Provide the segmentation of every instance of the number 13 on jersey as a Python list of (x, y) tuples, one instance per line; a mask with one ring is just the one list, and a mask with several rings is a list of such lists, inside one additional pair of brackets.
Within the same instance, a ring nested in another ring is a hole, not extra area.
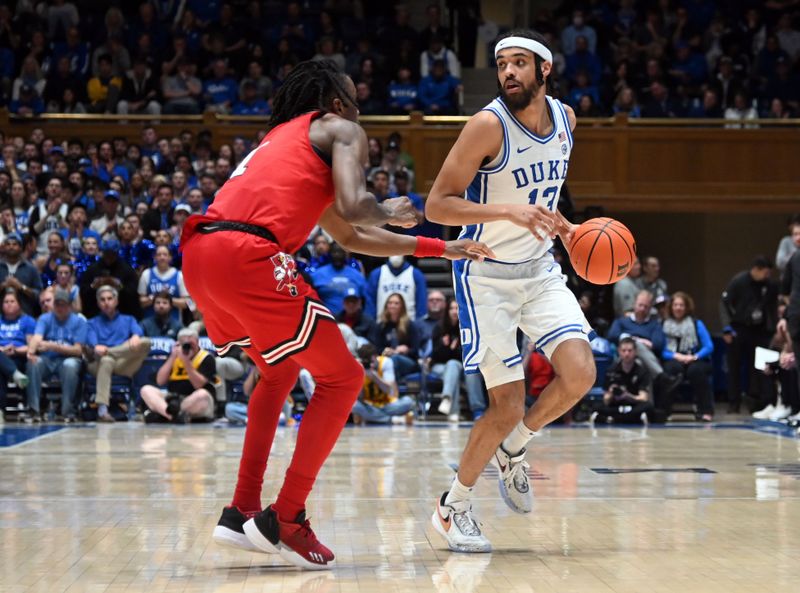
[[(552, 186), (545, 189), (542, 193), (543, 200), (547, 200), (545, 207), (549, 210), (554, 211), (554, 204), (558, 196), (559, 186)], [(538, 196), (539, 188), (534, 188), (529, 194), (529, 202), (532, 206), (536, 204)]]

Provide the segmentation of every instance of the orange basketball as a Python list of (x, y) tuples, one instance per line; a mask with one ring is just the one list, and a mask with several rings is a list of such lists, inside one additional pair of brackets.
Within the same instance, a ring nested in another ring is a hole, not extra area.
[(581, 224), (576, 231), (569, 248), (571, 262), (578, 275), (589, 282), (600, 285), (612, 284), (624, 278), (628, 273), (636, 256), (636, 243), (629, 229), (618, 221), (610, 218), (593, 218)]

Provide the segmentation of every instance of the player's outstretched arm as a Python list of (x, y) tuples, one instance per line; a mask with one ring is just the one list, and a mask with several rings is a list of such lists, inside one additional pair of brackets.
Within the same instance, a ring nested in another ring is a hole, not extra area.
[[(422, 238), (424, 245), (415, 237), (399, 234), (377, 227), (363, 227), (351, 225), (338, 214), (334, 208), (330, 207), (323, 214), (319, 222), (320, 226), (347, 250), (372, 256), (385, 257), (396, 255), (440, 256), (449, 259), (469, 259), (481, 261), (486, 257), (495, 258), (494, 253), (483, 243), (468, 240), (444, 241)], [(428, 244), (436, 251), (430, 252), (426, 250)]]
[(366, 134), (362, 128), (356, 124), (340, 118), (334, 118), (328, 121), (332, 135), (332, 171), (335, 190), (335, 200), (334, 205), (339, 215), (349, 223), (367, 226), (390, 224), (403, 227), (412, 227), (419, 223), (417, 212), (407, 197), (390, 199), (379, 204), (373, 195), (366, 190), (364, 166), (368, 159), (368, 147)]
[(446, 225), (467, 225), (506, 220), (529, 229), (539, 238), (543, 239), (547, 236), (553, 237), (556, 222), (552, 212), (542, 206), (526, 204), (478, 204), (464, 199), (464, 193), (485, 161), (493, 159), (503, 148), (502, 126), (496, 116), (488, 111), (481, 111), (468, 121), (446, 159), (436, 179), (426, 202), (425, 214), (430, 221)]

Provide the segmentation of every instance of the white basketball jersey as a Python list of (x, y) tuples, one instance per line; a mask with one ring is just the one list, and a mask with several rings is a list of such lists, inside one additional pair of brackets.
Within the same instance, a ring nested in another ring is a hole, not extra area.
[[(495, 159), (479, 170), (466, 192), (465, 199), (484, 204), (538, 204), (556, 212), (560, 190), (566, 176), (573, 141), (567, 115), (561, 101), (545, 96), (553, 125), (552, 132), (545, 137), (538, 136), (526, 128), (512, 113), (499, 96), (484, 108), (497, 116), (502, 125), (504, 138), (501, 150)], [(538, 240), (529, 230), (507, 221), (498, 221), (463, 227), (460, 237), (484, 242), (494, 251), (497, 261), (503, 263), (519, 263), (540, 258), (553, 246), (549, 238), (543, 241)]]
[(416, 284), (414, 278), (414, 268), (410, 265), (397, 276), (390, 271), (388, 264), (384, 264), (380, 269), (376, 305), (376, 309), (378, 316), (382, 312), (386, 301), (391, 294), (396, 293), (400, 294), (404, 299), (408, 317), (413, 320), (416, 316), (415, 303), (416, 305)]

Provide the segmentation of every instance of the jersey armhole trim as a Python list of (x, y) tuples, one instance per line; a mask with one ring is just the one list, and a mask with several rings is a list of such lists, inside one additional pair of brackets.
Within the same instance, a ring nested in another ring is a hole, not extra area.
[(562, 103), (558, 100), (558, 106), (561, 112), (565, 128), (566, 133), (569, 139), (570, 150), (574, 145), (574, 141), (571, 130), (568, 116), (564, 107)]
[[(502, 157), (499, 163), (492, 167), (478, 168), (479, 173), (489, 174), (496, 173), (505, 168), (509, 158), (509, 136), (505, 120), (497, 110), (491, 107), (488, 107), (481, 110), (493, 113), (499, 120), (503, 130), (503, 144), (501, 148)], [(499, 155), (492, 160), (497, 162)]]

